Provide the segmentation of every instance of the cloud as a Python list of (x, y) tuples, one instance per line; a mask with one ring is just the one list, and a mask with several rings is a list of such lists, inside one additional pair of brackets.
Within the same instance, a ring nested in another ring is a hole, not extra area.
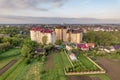
[(59, 24), (63, 23), (70, 24), (116, 24), (120, 23), (120, 20), (107, 19), (103, 19), (89, 18), (61, 18), (55, 17), (57, 18), (49, 17), (34, 17), (26, 16), (28, 17), (24, 16), (0, 16), (0, 24)]
[[(0, 0), (0, 9), (7, 10), (12, 10), (21, 9), (24, 10), (22, 9), (28, 10), (32, 10), (30, 9), (37, 10), (46, 11), (53, 8), (57, 8), (62, 6), (67, 0)], [(46, 4), (50, 7), (43, 6), (41, 5), (46, 5)]]

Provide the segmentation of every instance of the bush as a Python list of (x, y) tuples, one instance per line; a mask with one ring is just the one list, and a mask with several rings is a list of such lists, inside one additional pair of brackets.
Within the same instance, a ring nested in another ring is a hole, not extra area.
[(39, 73), (44, 74), (47, 72), (44, 70), (43, 70)]
[(27, 58), (26, 63), (27, 65), (31, 63), (31, 59)]
[(42, 56), (42, 62), (45, 62), (46, 58), (46, 56)]

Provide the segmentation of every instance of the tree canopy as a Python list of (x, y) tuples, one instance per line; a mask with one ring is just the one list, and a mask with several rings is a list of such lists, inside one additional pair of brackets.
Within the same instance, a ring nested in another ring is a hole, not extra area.
[(42, 38), (42, 42), (44, 46), (47, 42), (48, 38), (47, 36), (43, 36)]
[(93, 42), (97, 45), (109, 46), (110, 45), (116, 44), (120, 44), (119, 37), (120, 39), (120, 37), (117, 36), (120, 36), (120, 31), (119, 34), (117, 34), (114, 32), (111, 33), (109, 32), (98, 31), (98, 32), (91, 31), (89, 32), (84, 34), (84, 38), (83, 36), (84, 41), (89, 42)]

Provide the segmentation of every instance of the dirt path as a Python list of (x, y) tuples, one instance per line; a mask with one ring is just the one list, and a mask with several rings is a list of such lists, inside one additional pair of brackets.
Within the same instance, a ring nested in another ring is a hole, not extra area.
[(47, 57), (47, 59), (45, 65), (45, 69), (48, 70), (53, 68), (54, 67), (53, 58), (53, 54), (49, 54)]
[(98, 61), (107, 71), (107, 75), (113, 80), (120, 80), (120, 60), (116, 60), (114, 59), (115, 60), (111, 59), (100, 58), (99, 56)]
[(88, 76), (67, 76), (68, 78), (68, 80), (93, 80)]
[(39, 73), (40, 69), (39, 70), (40, 66), (39, 67), (40, 63), (36, 63), (38, 64), (35, 64), (34, 69), (35, 79), (33, 80), (40, 80), (39, 74), (40, 75)]
[(17, 59), (15, 59), (11, 61), (6, 65), (2, 68), (0, 70), (0, 76), (5, 72), (13, 65), (17, 62)]

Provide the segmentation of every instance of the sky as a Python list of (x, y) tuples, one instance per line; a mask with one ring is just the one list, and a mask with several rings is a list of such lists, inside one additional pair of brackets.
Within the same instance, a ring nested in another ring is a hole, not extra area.
[[(30, 17), (31, 21), (30, 19), (31, 22), (33, 17), (38, 18), (43, 17), (67, 18), (88, 18), (103, 19), (120, 20), (120, 0), (0, 0), (0, 23), (15, 22), (13, 21), (20, 22), (24, 22), (27, 18), (27, 21)], [(34, 19), (33, 19), (34, 22), (36, 20)]]

